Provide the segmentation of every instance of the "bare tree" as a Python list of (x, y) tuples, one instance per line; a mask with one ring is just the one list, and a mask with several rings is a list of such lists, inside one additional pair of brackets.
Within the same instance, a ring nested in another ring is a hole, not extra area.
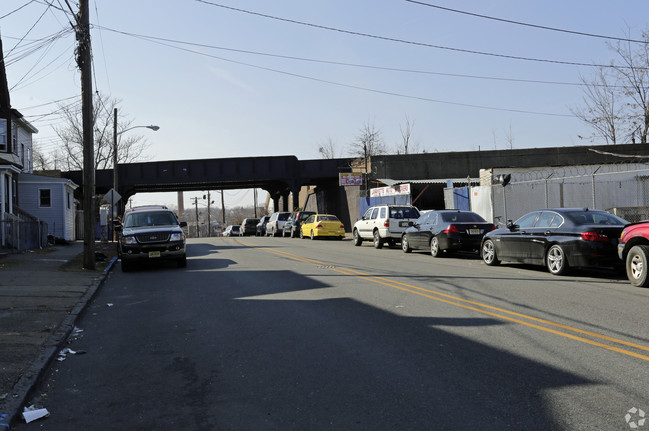
[(338, 152), (336, 146), (331, 137), (328, 137), (326, 142), (319, 146), (318, 150), (321, 154), (323, 159), (333, 159), (338, 157)]
[(396, 152), (398, 154), (408, 154), (419, 151), (419, 147), (416, 143), (412, 141), (412, 129), (414, 126), (415, 122), (410, 120), (407, 114), (405, 118), (406, 122), (405, 126), (400, 126), (400, 130), (402, 138), (402, 141), (397, 145)]
[(616, 144), (618, 141), (618, 131), (622, 126), (625, 115), (622, 108), (622, 104), (616, 102), (621, 95), (619, 89), (612, 81), (614, 82), (615, 77), (611, 76), (611, 71), (607, 68), (600, 68), (598, 74), (594, 77), (590, 79), (581, 77), (584, 89), (584, 95), (583, 100), (585, 106), (571, 109), (574, 115), (584, 122), (588, 124), (594, 129), (594, 133), (591, 139), (596, 136), (603, 138), (606, 143)]
[(50, 169), (52, 166), (50, 162), (50, 158), (47, 156), (40, 150), (35, 146), (37, 142), (33, 142), (33, 169), (39, 171)]
[(629, 42), (618, 42), (614, 48), (621, 61), (621, 65), (614, 68), (624, 89), (624, 94), (627, 98), (626, 106), (628, 110), (627, 117), (627, 134), (633, 142), (637, 133), (640, 138), (640, 143), (646, 144), (649, 128), (649, 30), (645, 30), (641, 36), (646, 43), (641, 44)]
[(605, 139), (606, 143), (635, 142), (637, 135), (643, 145), (647, 142), (647, 136), (649, 132), (649, 31), (645, 30), (642, 35), (643, 43), (627, 41), (608, 46), (617, 53), (617, 62), (613, 61), (609, 68), (601, 68), (596, 76), (591, 79), (582, 79), (585, 90), (584, 102), (586, 107), (573, 110), (575, 115), (595, 129), (595, 134)]
[[(83, 170), (83, 133), (81, 111), (78, 105), (60, 107), (65, 122), (64, 126), (54, 129), (62, 142), (62, 146), (53, 154), (59, 169), (68, 170)], [(105, 169), (113, 167), (113, 157), (114, 145), (113, 141), (114, 121), (113, 111), (119, 104), (118, 100), (97, 95), (93, 104), (95, 155), (95, 169)], [(119, 135), (120, 131), (128, 129), (132, 124), (133, 120), (126, 120), (118, 118), (118, 125), (117, 160), (119, 164), (129, 161), (142, 160), (148, 144), (143, 137), (132, 134), (127, 137)]]
[(386, 154), (386, 150), (385, 145), (381, 137), (381, 132), (374, 125), (367, 122), (360, 131), (359, 135), (355, 139), (350, 145), (349, 152), (352, 156), (360, 158), (369, 157), (375, 155)]

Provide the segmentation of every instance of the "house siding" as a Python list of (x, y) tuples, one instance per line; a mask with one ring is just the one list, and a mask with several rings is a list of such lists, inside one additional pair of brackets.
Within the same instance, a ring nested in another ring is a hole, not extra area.
[[(75, 232), (75, 210), (73, 192), (77, 186), (69, 180), (63, 179), (44, 177), (36, 175), (21, 174), (18, 181), (19, 193), (19, 207), (40, 220), (47, 222), (48, 226), (48, 234), (60, 238), (71, 241), (76, 239)], [(51, 207), (40, 207), (39, 196), (42, 189), (50, 189)], [(68, 209), (68, 198), (71, 206)]]

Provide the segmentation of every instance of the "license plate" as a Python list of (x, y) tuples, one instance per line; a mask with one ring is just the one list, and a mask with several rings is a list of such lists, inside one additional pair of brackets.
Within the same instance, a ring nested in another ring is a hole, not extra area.
[(160, 251), (151, 251), (149, 252), (148, 253), (148, 257), (151, 258), (159, 258), (161, 256)]
[(399, 221), (399, 226), (402, 227), (408, 227), (408, 222), (406, 221), (401, 221), (400, 223)]
[(481, 233), (481, 229), (470, 229), (468, 230), (470, 235), (479, 235)]

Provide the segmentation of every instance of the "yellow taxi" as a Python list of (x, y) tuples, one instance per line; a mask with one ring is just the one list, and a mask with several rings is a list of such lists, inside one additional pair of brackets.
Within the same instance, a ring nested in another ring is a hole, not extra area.
[(302, 223), (300, 231), (300, 238), (304, 238), (308, 237), (312, 240), (319, 237), (330, 237), (342, 240), (345, 235), (345, 228), (343, 224), (335, 215), (325, 214), (315, 214), (310, 216)]

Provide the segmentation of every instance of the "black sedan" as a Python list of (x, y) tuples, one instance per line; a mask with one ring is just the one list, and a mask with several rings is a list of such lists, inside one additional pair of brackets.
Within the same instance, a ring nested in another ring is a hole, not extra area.
[(498, 229), (486, 234), (482, 241), (481, 252), (483, 260), (487, 265), (496, 265), (503, 261), (509, 261), (546, 266), (549, 272), (556, 275), (566, 274), (571, 267), (618, 266), (617, 245), (619, 236), (627, 221), (605, 211), (569, 208), (536, 210), (523, 216), (513, 223), (508, 223), (507, 227)]
[(496, 227), (489, 223), (479, 215), (471, 211), (455, 210), (437, 210), (424, 213), (413, 225), (406, 229), (401, 239), (402, 250), (407, 253), (415, 249), (428, 249), (433, 257), (439, 257), (444, 252), (449, 253), (457, 251), (479, 251), (483, 235)]

